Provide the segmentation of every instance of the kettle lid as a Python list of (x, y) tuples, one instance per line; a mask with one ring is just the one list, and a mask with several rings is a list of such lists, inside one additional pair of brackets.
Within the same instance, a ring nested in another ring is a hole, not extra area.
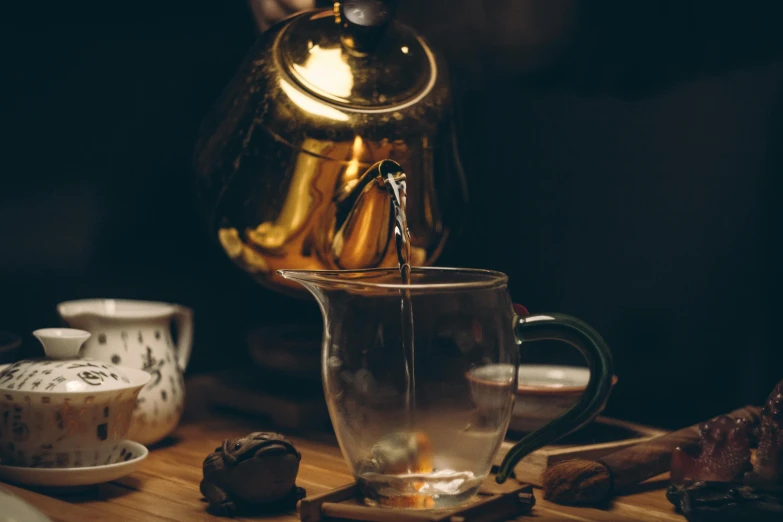
[(290, 77), (303, 90), (328, 103), (345, 108), (363, 111), (384, 110), (414, 103), (427, 94), (435, 83), (437, 72), (435, 57), (423, 39), (407, 26), (393, 20), (394, 3), (389, 0), (343, 0), (332, 10), (310, 11), (294, 18), (280, 32), (275, 42), (275, 55), (283, 73)]

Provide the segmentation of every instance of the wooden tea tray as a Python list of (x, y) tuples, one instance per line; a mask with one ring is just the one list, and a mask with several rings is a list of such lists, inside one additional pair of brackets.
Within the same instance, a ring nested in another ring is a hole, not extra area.
[[(667, 433), (663, 430), (633, 423), (599, 416), (590, 424), (556, 443), (544, 447), (525, 457), (513, 470), (517, 480), (537, 486), (541, 486), (541, 475), (544, 470), (559, 462), (579, 458), (593, 460), (623, 448), (634, 445)], [(516, 434), (509, 431), (492, 464), (498, 467), (510, 449), (525, 434)]]
[(330, 429), (330, 421), (320, 381), (313, 384), (263, 374), (257, 367), (241, 370), (224, 371), (204, 376), (202, 381), (208, 392), (204, 395), (209, 405), (238, 411), (269, 419), (278, 428), (292, 430), (319, 430)]
[(535, 503), (532, 486), (528, 484), (520, 484), (512, 479), (501, 485), (495, 483), (494, 476), (489, 476), (474, 501), (464, 506), (452, 510), (418, 511), (390, 508), (369, 507), (360, 502), (358, 485), (352, 483), (323, 494), (301, 500), (298, 507), (301, 522), (333, 522), (352, 521), (383, 522), (484, 522), (507, 521), (530, 512)]

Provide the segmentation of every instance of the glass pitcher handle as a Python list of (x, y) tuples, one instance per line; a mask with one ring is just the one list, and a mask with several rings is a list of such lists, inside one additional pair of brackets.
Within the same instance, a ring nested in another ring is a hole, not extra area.
[(514, 326), (517, 342), (521, 345), (529, 341), (550, 340), (559, 340), (567, 343), (578, 349), (587, 361), (590, 372), (588, 384), (578, 403), (566, 412), (535, 431), (527, 435), (510, 449), (502, 463), (496, 477), (497, 483), (503, 483), (520, 460), (534, 451), (561, 438), (585, 425), (602, 410), (611, 392), (613, 376), (613, 363), (610, 350), (598, 332), (581, 320), (564, 314), (538, 314), (525, 317), (514, 316)]

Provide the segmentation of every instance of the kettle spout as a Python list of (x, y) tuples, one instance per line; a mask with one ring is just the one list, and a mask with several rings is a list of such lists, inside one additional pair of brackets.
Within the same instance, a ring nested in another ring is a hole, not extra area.
[(394, 205), (404, 204), (406, 175), (399, 163), (387, 159), (378, 162), (368, 169), (353, 185), (345, 187), (335, 198), (335, 210), (334, 221), (328, 232), (327, 249), (331, 260), (336, 268), (348, 270), (379, 267), (386, 258), (391, 239), (394, 235), (395, 221)]

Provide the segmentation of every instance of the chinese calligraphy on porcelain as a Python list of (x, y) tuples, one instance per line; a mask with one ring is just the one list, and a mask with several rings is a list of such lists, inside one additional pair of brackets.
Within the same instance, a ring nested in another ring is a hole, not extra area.
[[(193, 323), (191, 310), (178, 305), (158, 302), (112, 299), (90, 299), (65, 302), (58, 305), (58, 313), (71, 326), (85, 329), (93, 334), (84, 347), (84, 355), (109, 363), (118, 364), (143, 370), (151, 376), (150, 382), (139, 394), (129, 437), (138, 442), (149, 445), (160, 441), (176, 429), (183, 411), (185, 394), (183, 375), (190, 358)], [(171, 328), (172, 321), (176, 325), (177, 342), (172, 338)]]
[(27, 360), (0, 367), (0, 458), (3, 464), (33, 467), (78, 467), (99, 465), (114, 461), (121, 442), (127, 437), (136, 400), (140, 391), (150, 381), (150, 376), (142, 371), (78, 357), (80, 348), (89, 336), (88, 332), (70, 329), (49, 328), (34, 332), (44, 346), (48, 358)]

